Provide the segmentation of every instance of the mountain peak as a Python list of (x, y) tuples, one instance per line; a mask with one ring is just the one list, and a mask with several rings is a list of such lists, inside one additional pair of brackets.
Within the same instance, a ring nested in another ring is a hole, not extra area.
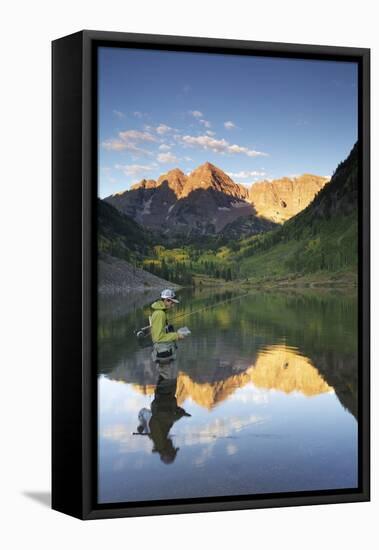
[(170, 170), (166, 173), (158, 177), (157, 183), (157, 187), (165, 183), (167, 184), (170, 189), (172, 189), (177, 197), (180, 197), (187, 180), (187, 177), (180, 168), (175, 168)]
[[(193, 191), (197, 189), (212, 189), (242, 199), (246, 198), (248, 194), (248, 190), (243, 186), (236, 183), (221, 169), (208, 161), (207, 161), (194, 169), (188, 176), (178, 167), (174, 168), (159, 176), (157, 180), (151, 179), (143, 179), (131, 186), (130, 190), (159, 188), (165, 182), (169, 188), (173, 190), (178, 199), (188, 196)], [(124, 194), (124, 191), (119, 194)]]
[(221, 170), (218, 167), (208, 161), (207, 161), (198, 167), (199, 168), (206, 168), (210, 169)]
[(195, 168), (190, 174), (189, 174), (183, 195), (186, 196), (193, 191), (197, 189), (212, 189), (216, 191), (242, 199), (247, 196), (247, 191), (239, 185), (234, 182), (223, 170), (208, 161)]
[(194, 174), (195, 173), (205, 172), (212, 173), (219, 173), (223, 175), (227, 176), (223, 170), (208, 161), (200, 165), (193, 170), (190, 175)]
[(184, 172), (178, 167), (175, 168), (170, 170), (165, 174), (172, 174), (185, 176)]
[(132, 185), (131, 186), (130, 190), (135, 190), (141, 188), (146, 189), (150, 189), (156, 187), (157, 183), (155, 180), (151, 179), (146, 179), (144, 178), (139, 182)]

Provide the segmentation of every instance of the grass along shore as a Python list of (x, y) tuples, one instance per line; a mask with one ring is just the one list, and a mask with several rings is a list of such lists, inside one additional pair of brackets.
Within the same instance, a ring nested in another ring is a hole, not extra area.
[(216, 287), (229, 289), (259, 287), (270, 288), (303, 287), (348, 287), (352, 288), (357, 287), (358, 275), (356, 271), (350, 271), (329, 272), (321, 271), (305, 274), (292, 274), (271, 276), (251, 277), (237, 280), (229, 281), (222, 280), (204, 276), (194, 276), (193, 281), (195, 287)]

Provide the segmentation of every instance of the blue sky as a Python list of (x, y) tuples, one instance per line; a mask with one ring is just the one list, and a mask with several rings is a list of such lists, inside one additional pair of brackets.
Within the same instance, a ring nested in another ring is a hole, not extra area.
[(187, 173), (208, 160), (228, 173), (235, 181), (249, 186), (259, 180), (298, 175), (306, 172), (324, 176), (331, 175), (340, 161), (345, 159), (357, 139), (358, 126), (357, 109), (357, 67), (356, 63), (258, 57), (102, 47), (99, 51), (99, 170), (98, 193), (101, 198), (126, 189), (143, 178), (154, 179), (177, 166)]

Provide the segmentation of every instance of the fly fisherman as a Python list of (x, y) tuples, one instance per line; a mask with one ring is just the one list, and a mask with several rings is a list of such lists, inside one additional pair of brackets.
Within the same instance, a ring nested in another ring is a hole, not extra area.
[(171, 289), (166, 289), (161, 292), (161, 299), (156, 301), (152, 305), (153, 313), (150, 318), (151, 334), (153, 345), (152, 357), (154, 361), (160, 365), (165, 364), (176, 359), (176, 343), (178, 339), (183, 339), (184, 335), (179, 332), (175, 332), (172, 326), (168, 324), (166, 312), (180, 302), (176, 299), (175, 292)]

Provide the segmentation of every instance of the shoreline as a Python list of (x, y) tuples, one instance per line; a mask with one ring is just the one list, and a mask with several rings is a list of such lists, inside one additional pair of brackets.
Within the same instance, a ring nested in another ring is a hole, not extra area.
[(299, 288), (311, 288), (315, 289), (320, 288), (339, 288), (358, 289), (357, 278), (354, 274), (348, 273), (344, 275), (335, 276), (328, 274), (328, 276), (318, 275), (320, 276), (309, 275), (286, 277), (268, 279), (246, 280), (225, 281), (219, 282), (213, 279), (199, 278), (195, 279), (195, 288), (208, 288), (212, 287), (217, 288), (233, 289), (240, 288), (246, 289), (251, 288), (260, 288), (277, 289), (281, 290)]

